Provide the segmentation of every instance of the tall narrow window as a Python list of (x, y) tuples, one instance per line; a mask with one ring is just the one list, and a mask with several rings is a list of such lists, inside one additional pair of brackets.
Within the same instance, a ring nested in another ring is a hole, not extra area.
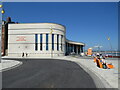
[(42, 34), (40, 34), (40, 50), (42, 50)]
[(52, 34), (52, 50), (54, 50), (54, 34)]
[(48, 34), (46, 34), (46, 50), (48, 50)]
[(39, 35), (35, 34), (35, 49), (37, 52), (38, 48), (38, 36)]
[(57, 34), (57, 50), (59, 50), (59, 34)]
[(63, 35), (61, 35), (61, 52), (63, 50), (62, 45), (63, 39)]

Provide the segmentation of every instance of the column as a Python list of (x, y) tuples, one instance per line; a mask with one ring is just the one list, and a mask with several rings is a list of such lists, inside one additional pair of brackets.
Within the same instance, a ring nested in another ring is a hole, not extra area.
[(40, 51), (40, 34), (38, 34), (38, 51)]
[(74, 51), (76, 54), (76, 45), (74, 45)]
[(68, 55), (70, 52), (70, 44), (68, 42)]
[(72, 44), (70, 44), (70, 54), (72, 51)]
[(73, 45), (73, 53), (74, 51), (74, 43)]
[(52, 49), (52, 34), (48, 34), (48, 50), (51, 51)]
[(80, 50), (79, 48), (81, 54), (81, 44), (80, 46)]
[(76, 52), (78, 55), (78, 46), (76, 44)]
[(54, 34), (54, 51), (57, 51), (57, 34)]
[(81, 52), (83, 52), (83, 46), (81, 46)]
[(78, 54), (80, 54), (80, 45), (78, 45)]
[(66, 49), (65, 43), (66, 43), (64, 34), (63, 36), (62, 44), (63, 46), (63, 52), (65, 53), (66, 52), (65, 47)]
[(68, 43), (66, 41), (66, 54), (68, 51)]
[(46, 34), (43, 34), (43, 51), (46, 51)]
[(62, 46), (61, 45), (61, 35), (59, 35), (59, 51), (63, 51), (61, 49)]

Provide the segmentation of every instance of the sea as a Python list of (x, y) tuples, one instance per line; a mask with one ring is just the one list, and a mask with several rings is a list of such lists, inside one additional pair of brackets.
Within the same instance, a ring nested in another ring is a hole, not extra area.
[(120, 53), (104, 53), (106, 54), (114, 56), (120, 56)]

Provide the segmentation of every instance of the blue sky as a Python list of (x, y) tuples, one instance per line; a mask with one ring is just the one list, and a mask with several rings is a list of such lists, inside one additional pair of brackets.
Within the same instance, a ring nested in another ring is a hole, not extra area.
[[(82, 42), (86, 44), (86, 49), (97, 45), (104, 46), (100, 49), (103, 50), (108, 50), (111, 48), (110, 45), (111, 42), (112, 48), (113, 49), (118, 49), (118, 5), (117, 7), (118, 3), (116, 2), (92, 2), (79, 2), (75, 3), (71, 2), (57, 2), (59, 3), (51, 2), (44, 2), (46, 3), (41, 2), (33, 3), (34, 2), (14, 3), (10, 2), (4, 3), (6, 2), (3, 3), (5, 12), (4, 16), (4, 19), (9, 16), (13, 19), (11, 20), (16, 22), (23, 23), (34, 23), (49, 22), (62, 24), (66, 26), (66, 33), (67, 39), (75, 41)], [(110, 41), (107, 40), (107, 37), (110, 37)]]

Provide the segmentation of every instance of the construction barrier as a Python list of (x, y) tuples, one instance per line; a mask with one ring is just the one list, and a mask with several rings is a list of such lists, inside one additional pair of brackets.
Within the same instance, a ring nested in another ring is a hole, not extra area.
[(96, 63), (96, 59), (98, 58), (94, 57), (94, 63)]
[(95, 56), (93, 62), (97, 64), (96, 65), (100, 68), (101, 68), (108, 69), (106, 68), (110, 69), (114, 68), (114, 65), (105, 63), (103, 63), (101, 59), (99, 59), (96, 57)]
[(107, 68), (110, 69), (114, 68), (114, 65), (110, 64), (107, 64)]
[(103, 67), (102, 63), (100, 59), (98, 59), (100, 69), (101, 68), (103, 68)]

